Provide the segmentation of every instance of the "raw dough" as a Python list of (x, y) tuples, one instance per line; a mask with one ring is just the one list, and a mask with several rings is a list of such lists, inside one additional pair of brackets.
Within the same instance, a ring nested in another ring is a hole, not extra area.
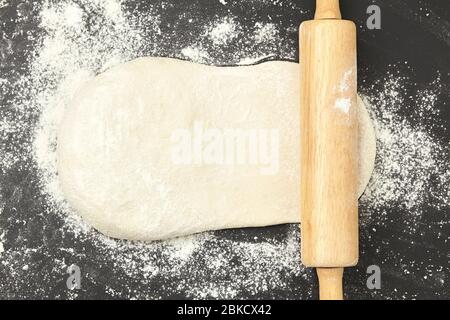
[[(218, 229), (261, 226), (299, 222), (299, 65), (291, 62), (268, 62), (253, 66), (227, 67), (214, 67), (165, 58), (141, 58), (111, 69), (98, 76), (81, 88), (66, 111), (58, 131), (58, 170), (62, 188), (71, 206), (95, 228), (112, 237), (138, 240), (155, 240)], [(280, 151), (265, 154), (279, 155), (266, 158), (257, 153), (253, 161), (221, 163), (217, 153), (210, 153), (209, 163), (204, 142), (199, 150), (199, 141), (220, 141), (220, 135), (238, 129), (242, 132), (266, 132), (265, 139), (258, 140), (257, 148)], [(375, 153), (375, 137), (368, 114), (360, 101), (361, 151), (359, 193), (363, 192), (372, 172)], [(175, 147), (183, 145), (180, 134), (191, 132), (192, 136), (191, 164), (177, 162)], [(200, 127), (207, 133), (202, 140), (195, 136)]]

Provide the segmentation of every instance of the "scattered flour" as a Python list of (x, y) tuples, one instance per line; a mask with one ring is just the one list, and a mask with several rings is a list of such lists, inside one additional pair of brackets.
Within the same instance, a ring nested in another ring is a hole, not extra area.
[(182, 55), (189, 59), (189, 60), (199, 62), (203, 62), (207, 60), (208, 60), (208, 54), (204, 51), (197, 47), (186, 47), (181, 50)]
[(275, 24), (273, 23), (267, 23), (265, 24), (260, 22), (256, 22), (258, 23), (255, 23), (255, 41), (258, 43), (276, 42), (277, 38), (278, 38), (279, 32)]
[(225, 18), (214, 24), (207, 32), (212, 41), (215, 45), (227, 45), (231, 40), (237, 38), (239, 35), (239, 31), (238, 33), (239, 28), (238, 24), (232, 19), (228, 18)]
[(348, 113), (350, 109), (351, 105), (351, 99), (347, 98), (338, 98), (340, 99), (336, 99), (334, 107), (344, 113)]
[[(367, 190), (360, 201), (377, 214), (389, 214), (383, 210), (390, 207), (405, 209), (405, 223), (410, 232), (415, 232), (418, 226), (417, 222), (425, 214), (427, 207), (439, 210), (448, 209), (450, 204), (450, 185), (449, 146), (441, 143), (432, 134), (433, 129), (446, 130), (436, 121), (438, 97), (442, 90), (439, 76), (425, 89), (417, 91), (416, 96), (411, 96), (404, 90), (405, 84), (411, 80), (398, 76), (393, 72), (371, 87), (365, 88), (365, 101), (373, 106), (370, 110), (375, 126), (377, 138), (377, 157), (375, 170)], [(410, 101), (414, 101), (416, 106), (415, 113), (415, 122), (423, 122), (420, 126), (412, 124), (402, 113), (402, 108), (409, 105)], [(433, 122), (427, 123), (428, 117), (433, 117)], [(374, 91), (374, 87), (381, 88)]]

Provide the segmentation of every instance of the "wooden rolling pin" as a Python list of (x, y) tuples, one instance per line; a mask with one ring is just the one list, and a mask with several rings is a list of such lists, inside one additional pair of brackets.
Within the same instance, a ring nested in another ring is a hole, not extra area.
[(320, 299), (343, 300), (342, 280), (344, 267), (354, 266), (358, 259), (357, 169), (358, 164), (357, 153), (358, 129), (357, 125), (356, 28), (354, 22), (342, 20), (338, 0), (316, 0), (315, 20), (303, 22), (300, 27), (301, 104), (301, 250), (302, 261), (305, 266), (317, 268), (320, 290)]

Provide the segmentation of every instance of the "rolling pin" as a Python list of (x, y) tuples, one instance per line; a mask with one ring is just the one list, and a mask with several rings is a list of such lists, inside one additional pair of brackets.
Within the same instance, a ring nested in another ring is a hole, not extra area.
[(301, 102), (300, 108), (301, 152), (300, 158), (301, 164), (301, 256), (304, 266), (317, 268), (321, 300), (343, 300), (343, 273), (344, 267), (354, 266), (358, 260), (358, 237), (357, 172), (358, 165), (357, 152), (358, 133), (357, 118), (357, 89), (356, 26), (352, 21), (341, 20), (339, 0), (317, 0), (314, 20), (303, 22), (300, 27), (300, 62), (301, 78), (300, 82)]

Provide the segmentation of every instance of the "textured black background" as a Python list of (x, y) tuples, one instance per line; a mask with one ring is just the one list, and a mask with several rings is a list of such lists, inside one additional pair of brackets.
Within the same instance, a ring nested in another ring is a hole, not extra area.
[[(58, 247), (72, 247), (85, 253), (82, 263), (96, 281), (86, 278), (84, 286), (89, 289), (80, 293), (79, 298), (106, 298), (110, 297), (105, 291), (105, 284), (113, 280), (118, 287), (122, 281), (124, 291), (131, 287), (137, 290), (154, 290), (163, 298), (184, 298), (183, 292), (164, 291), (159, 284), (177, 280), (156, 279), (155, 283), (143, 284), (118, 273), (112, 265), (103, 265), (102, 271), (96, 270), (100, 253), (89, 242), (60, 231), (62, 222), (57, 216), (39, 214), (43, 211), (45, 199), (39, 196), (37, 180), (36, 166), (30, 158), (25, 166), (16, 167), (7, 171), (0, 167), (0, 191), (3, 201), (3, 210), (0, 215), (0, 234), (4, 232), (4, 249), (9, 250), (20, 247), (39, 248), (31, 258), (29, 278), (18, 287), (9, 270), (0, 264), (0, 298), (68, 298), (64, 273), (48, 269), (55, 258)], [(343, 17), (356, 21), (359, 31), (358, 45), (359, 81), (376, 85), (376, 81), (391, 70), (390, 65), (407, 60), (410, 64), (399, 71), (414, 78), (415, 83), (405, 89), (412, 92), (431, 82), (436, 74), (436, 70), (440, 71), (443, 90), (439, 97), (440, 119), (448, 129), (450, 121), (449, 97), (450, 93), (450, 2), (446, 0), (427, 1), (411, 0), (386, 0), (382, 1), (346, 0), (342, 2)], [(361, 231), (361, 257), (357, 267), (345, 270), (346, 294), (351, 299), (450, 298), (449, 279), (448, 209), (434, 212), (419, 221), (418, 232), (412, 235), (403, 229), (403, 208), (390, 208), (389, 212), (393, 222), (379, 225), (376, 233), (372, 232), (370, 225)], [(39, 23), (36, 13), (40, 2), (21, 0), (11, 0), (0, 12), (0, 73), (11, 81), (28, 72), (27, 56), (36, 44), (26, 38), (26, 33), (40, 34)], [(172, 19), (181, 12), (188, 12), (197, 18), (226, 15), (225, 9), (218, 1), (200, 0), (172, 1), (165, 1), (174, 4), (162, 18), (162, 33), (171, 28), (184, 39), (176, 44), (182, 47), (190, 43), (189, 34), (182, 33), (186, 26), (176, 24)], [(292, 280), (292, 288), (254, 296), (242, 294), (242, 298), (306, 298), (316, 294), (317, 283), (298, 278)], [(280, 18), (287, 29), (307, 18), (297, 10), (268, 4), (266, 8), (256, 13), (262, 17), (269, 16)], [(276, 237), (287, 227), (277, 226), (269, 228), (221, 231), (216, 233), (227, 239), (250, 239), (255, 235), (262, 237)], [(380, 258), (383, 262), (383, 288), (379, 291), (362, 291), (357, 289), (366, 281), (366, 266), (380, 263)], [(444, 282), (424, 280), (425, 270), (413, 269), (411, 275), (405, 276), (399, 269), (400, 262), (404, 264), (424, 265), (431, 264), (444, 267)], [(382, 30), (368, 31), (365, 26), (367, 6), (373, 2), (382, 8)], [(246, 16), (246, 3), (227, 6), (243, 25), (252, 23)], [(413, 101), (404, 106), (401, 112), (408, 121), (416, 122)], [(448, 146), (450, 141), (447, 131), (441, 128), (435, 128), (434, 136)], [(180, 49), (167, 42), (161, 55), (174, 57)], [(146, 10), (146, 1), (129, 1), (125, 4), (133, 9)], [(1, 99), (0, 116), (4, 116), (8, 111), (9, 106), (3, 103), (9, 99), (6, 93)], [(281, 34), (280, 38), (292, 37), (292, 50), (298, 53), (296, 35)], [(299, 0), (303, 8), (313, 8), (313, 0)], [(26, 226), (15, 223), (14, 215), (29, 220)], [(30, 129), (37, 122), (38, 114), (29, 114)], [(233, 64), (233, 58), (220, 57), (220, 64)], [(433, 14), (434, 20), (425, 19), (422, 7)], [(24, 142), (29, 140), (33, 131), (23, 133)], [(28, 18), (16, 22), (18, 13)], [(11, 50), (4, 49), (7, 44), (5, 39), (10, 40)], [(8, 137), (0, 141), (7, 146)], [(274, 56), (273, 60), (286, 58)], [(66, 259), (70, 260), (71, 254), (67, 253)], [(398, 253), (392, 259), (392, 252)], [(238, 2), (229, 0), (229, 4)]]

